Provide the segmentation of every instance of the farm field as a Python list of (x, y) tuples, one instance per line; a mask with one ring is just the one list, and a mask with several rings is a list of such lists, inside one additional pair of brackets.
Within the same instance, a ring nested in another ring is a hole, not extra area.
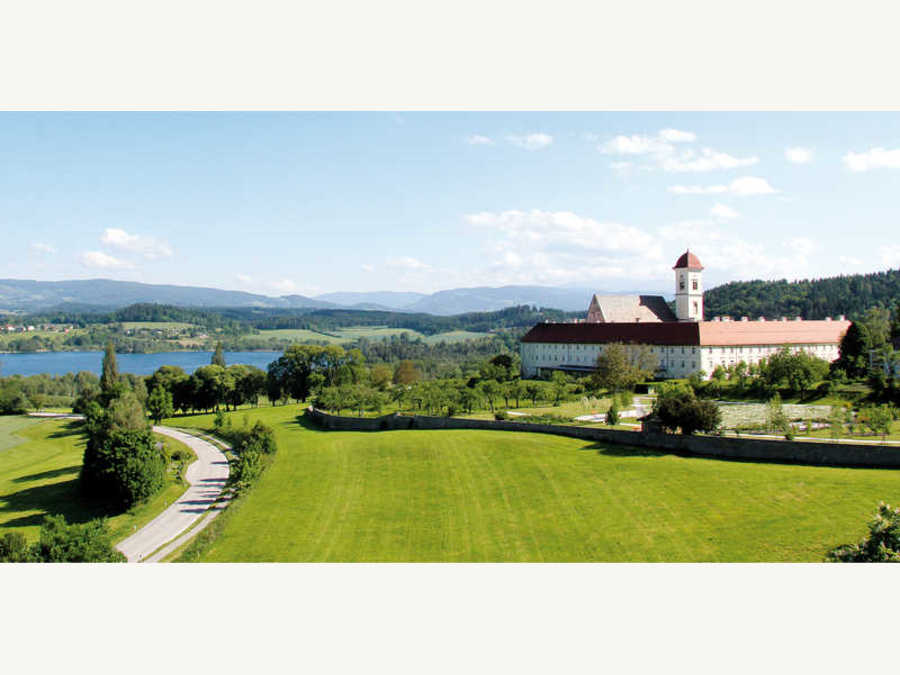
[(428, 343), (433, 344), (443, 341), (450, 343), (485, 337), (489, 334), (466, 331), (453, 331), (427, 336), (410, 329), (366, 326), (364, 327), (351, 327), (322, 332), (304, 329), (282, 329), (262, 330), (251, 337), (255, 339), (302, 342), (327, 342), (331, 344), (344, 344), (363, 338), (375, 341), (406, 333), (410, 340), (419, 338)]
[(148, 321), (146, 322), (122, 322), (121, 326), (123, 330), (164, 330), (171, 331), (188, 330), (194, 327), (194, 324), (182, 322), (158, 322)]
[(490, 333), (483, 333), (460, 330), (458, 331), (450, 331), (425, 337), (424, 341), (430, 344), (434, 344), (442, 342), (453, 343), (489, 337)]
[[(879, 500), (894, 502), (900, 497), (900, 472), (798, 466), (688, 458), (525, 432), (464, 431), (324, 432), (299, 419), (297, 405), (237, 413), (273, 425), (279, 444), (278, 454), (255, 488), (225, 513), (219, 535), (198, 557), (209, 562), (272, 561), (802, 561), (820, 562), (831, 547), (860, 539)], [(181, 425), (211, 428), (212, 415), (177, 419)]]
[(326, 334), (304, 329), (274, 329), (270, 330), (262, 330), (258, 333), (249, 337), (266, 340), (291, 341), (300, 343), (305, 342), (327, 342), (331, 344), (341, 344), (344, 340), (333, 335)]
[[(0, 536), (10, 530), (22, 532), (30, 541), (36, 541), (44, 515), (61, 513), (71, 522), (80, 522), (107, 515), (103, 507), (86, 501), (79, 492), (78, 477), (84, 450), (84, 440), (76, 425), (66, 420), (44, 420), (22, 417), (0, 417)], [(183, 493), (186, 486), (179, 485), (171, 475), (167, 486), (153, 499), (129, 512), (116, 514), (107, 520), (116, 542), (148, 522)], [(177, 447), (193, 455), (188, 447), (174, 440), (159, 436), (171, 450)]]
[(58, 346), (62, 344), (63, 340), (76, 335), (86, 334), (88, 330), (82, 329), (73, 329), (66, 333), (59, 331), (51, 331), (37, 330), (25, 332), (14, 332), (10, 333), (4, 332), (0, 333), (0, 352), (8, 346), (10, 342), (21, 340), (27, 340), (36, 337), (44, 339), (49, 339), (55, 342)]

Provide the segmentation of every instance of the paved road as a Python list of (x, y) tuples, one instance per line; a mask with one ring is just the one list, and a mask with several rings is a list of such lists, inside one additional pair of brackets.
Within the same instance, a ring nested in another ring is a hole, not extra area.
[[(194, 450), (198, 459), (188, 467), (184, 479), (191, 485), (180, 498), (149, 523), (115, 547), (125, 555), (129, 562), (157, 562), (205, 528), (227, 506), (227, 499), (223, 499), (213, 506), (221, 494), (229, 475), (227, 458), (220, 449), (208, 441), (169, 427), (154, 426), (153, 431), (183, 442)], [(83, 415), (73, 414), (34, 412), (29, 416), (60, 419), (83, 419)], [(192, 528), (190, 532), (184, 532), (204, 516), (203, 522)]]
[(116, 548), (126, 556), (129, 562), (157, 561), (203, 528), (196, 527), (176, 545), (163, 547), (177, 538), (201, 518), (207, 516), (201, 525), (205, 527), (225, 506), (225, 501), (212, 506), (220, 496), (229, 475), (228, 462), (223, 452), (210, 442), (168, 427), (156, 426), (153, 431), (185, 443), (194, 450), (198, 459), (188, 467), (185, 477), (190, 486), (178, 500), (141, 529), (118, 544)]

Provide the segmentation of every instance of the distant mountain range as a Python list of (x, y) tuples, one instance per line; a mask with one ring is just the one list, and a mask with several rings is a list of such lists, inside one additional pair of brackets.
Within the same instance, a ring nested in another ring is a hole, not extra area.
[(32, 312), (52, 309), (111, 310), (137, 303), (149, 302), (187, 307), (248, 307), (271, 308), (386, 310), (447, 315), (478, 311), (493, 311), (516, 305), (531, 305), (569, 311), (586, 310), (593, 290), (581, 288), (563, 288), (539, 286), (519, 286), (460, 288), (441, 291), (431, 294), (385, 291), (328, 293), (312, 298), (300, 295), (273, 297), (245, 292), (199, 287), (149, 284), (103, 279), (63, 281), (43, 281), (0, 279), (0, 312)]

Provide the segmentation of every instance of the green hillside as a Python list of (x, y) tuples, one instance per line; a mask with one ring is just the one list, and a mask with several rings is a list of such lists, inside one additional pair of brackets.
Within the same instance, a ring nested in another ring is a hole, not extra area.
[(707, 290), (704, 297), (706, 316), (741, 316), (774, 318), (799, 316), (811, 320), (845, 315), (852, 319), (860, 316), (867, 309), (875, 306), (889, 308), (900, 300), (900, 270), (889, 270), (885, 272), (789, 282), (785, 280), (773, 281), (740, 281), (732, 282)]

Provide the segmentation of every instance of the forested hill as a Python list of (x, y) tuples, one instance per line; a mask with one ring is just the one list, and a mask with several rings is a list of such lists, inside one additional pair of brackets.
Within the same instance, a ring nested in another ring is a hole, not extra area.
[(799, 316), (811, 320), (844, 314), (851, 319), (857, 318), (868, 308), (877, 306), (889, 308), (900, 300), (900, 270), (889, 270), (884, 272), (789, 282), (785, 280), (775, 281), (751, 281), (731, 282), (708, 290), (705, 294), (705, 312), (708, 319), (718, 316), (741, 316), (774, 318)]

